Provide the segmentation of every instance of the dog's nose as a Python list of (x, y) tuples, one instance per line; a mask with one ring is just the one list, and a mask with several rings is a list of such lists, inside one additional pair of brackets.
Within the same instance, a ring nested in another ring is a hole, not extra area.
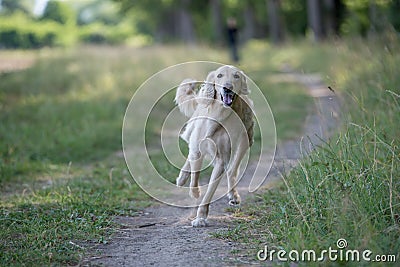
[(233, 90), (233, 84), (229, 83), (225, 83), (224, 87), (223, 88), (223, 89), (228, 90)]

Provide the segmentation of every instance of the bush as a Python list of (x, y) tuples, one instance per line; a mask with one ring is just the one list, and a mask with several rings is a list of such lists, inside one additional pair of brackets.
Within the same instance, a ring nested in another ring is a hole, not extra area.
[(133, 29), (129, 24), (125, 23), (121, 23), (115, 26), (110, 26), (100, 23), (93, 23), (86, 26), (80, 28), (79, 36), (79, 40), (86, 43), (107, 44), (121, 44), (125, 42), (129, 37), (133, 35)]
[(25, 14), (18, 12), (11, 15), (0, 16), (0, 48), (8, 48), (15, 49), (19, 48), (26, 49), (34, 49), (49, 46), (65, 46), (73, 44), (76, 42), (76, 32), (77, 28), (72, 24), (63, 25), (51, 20), (39, 21), (31, 18)]
[(50, 22), (44, 22), (40, 23), (33, 20), (21, 13), (17, 13), (12, 15), (0, 17), (0, 47), (7, 48), (21, 48), (25, 49), (34, 48), (38, 48), (46, 46), (53, 46), (57, 44), (59, 40), (58, 36), (61, 28), (56, 23)]
[[(57, 12), (43, 16), (41, 20), (36, 20), (21, 12), (16, 12), (12, 14), (0, 16), (0, 48), (17, 49), (34, 49), (49, 46), (66, 46), (74, 44), (78, 41), (86, 43), (105, 44), (123, 44), (128, 40), (134, 43), (146, 44), (150, 42), (148, 37), (141, 35), (134, 35), (135, 30), (129, 21), (125, 21), (115, 25), (107, 25), (98, 22), (83, 26), (77, 27), (73, 19), (73, 23), (68, 20), (60, 20), (67, 23), (62, 24), (56, 18)], [(49, 18), (54, 16), (54, 20)]]

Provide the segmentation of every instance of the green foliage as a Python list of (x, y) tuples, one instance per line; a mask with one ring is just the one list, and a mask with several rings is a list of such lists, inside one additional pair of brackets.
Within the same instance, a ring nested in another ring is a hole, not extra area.
[(82, 5), (78, 9), (77, 23), (80, 25), (85, 25), (98, 22), (108, 25), (116, 25), (126, 18), (122, 16), (118, 13), (118, 7), (112, 1), (106, 0), (99, 0), (97, 1), (93, 1), (83, 2)]
[(46, 8), (41, 18), (41, 19), (54, 21), (61, 24), (67, 24), (71, 25), (75, 24), (76, 18), (76, 16), (74, 12), (70, 6), (65, 3), (57, 1), (49, 1), (47, 4)]
[(397, 25), (397, 17), (391, 14), (398, 13), (397, 5), (399, 5), (398, 1), (394, 1), (382, 0), (378, 1), (358, 0), (355, 1), (349, 0), (344, 1), (346, 9), (346, 15), (341, 27), (341, 32), (345, 35), (356, 35), (367, 36), (368, 33), (380, 33), (389, 30), (387, 26), (393, 25)]
[[(0, 47), (16, 49), (18, 48), (27, 49), (57, 46), (69, 46), (74, 44), (78, 41), (86, 43), (121, 44), (129, 42), (135, 45), (143, 45), (148, 44), (152, 40), (142, 35), (136, 34), (132, 24), (126, 20), (121, 22), (116, 25), (108, 25), (98, 22), (78, 27), (75, 24), (75, 17), (68, 15), (62, 15), (64, 8), (60, 8), (59, 12), (45, 14), (42, 20), (37, 20), (32, 18), (24, 13), (19, 12), (15, 12), (9, 15), (0, 16)], [(60, 2), (49, 2), (58, 4)], [(65, 5), (65, 4), (59, 6), (61, 7)]]
[(348, 11), (348, 14), (342, 26), (341, 25), (341, 30), (344, 34), (349, 35), (356, 34), (360, 34), (365, 37), (370, 27), (369, 12), (368, 14), (369, 8), (369, 1), (345, 1), (345, 4)]
[(1, 3), (1, 12), (2, 12), (9, 15), (15, 12), (21, 12), (26, 14), (30, 14), (30, 11), (29, 11), (32, 7), (32, 1), (28, 0), (2, 0)]
[[(0, 15), (0, 21), (7, 20), (8, 26), (4, 29), (0, 27), (0, 39), (2, 47), (11, 48), (39, 48), (45, 46), (68, 46), (78, 42), (108, 44), (125, 44), (146, 45), (154, 41), (161, 42), (180, 40), (185, 35), (181, 28), (182, 13), (188, 15), (193, 23), (192, 31), (199, 41), (224, 43), (226, 35), (216, 37), (213, 29), (211, 5), (210, 1), (194, 1), (174, 0), (156, 1), (104, 0), (84, 2), (74, 1), (49, 1), (40, 22), (32, 17), (33, 1), (25, 0), (3, 0)], [(334, 1), (337, 5), (334, 9), (323, 4), (321, 12), (327, 32), (337, 34), (350, 36), (355, 35), (368, 36), (372, 33), (376, 34), (394, 29), (399, 31), (400, 23), (398, 12), (400, 4), (399, 0), (386, 0), (374, 1), (364, 0), (350, 1)], [(220, 29), (224, 29), (227, 17), (235, 17), (238, 22), (240, 40), (244, 41), (248, 38), (263, 38), (268, 35), (269, 30), (268, 11), (265, 1), (248, 0), (244, 1), (230, 0), (224, 0), (219, 2), (221, 7), (220, 20), (222, 24)], [(306, 36), (308, 27), (307, 14), (307, 0), (298, 1), (281, 1), (281, 14), (285, 34), (289, 37), (297, 37)], [(14, 16), (22, 17), (24, 13), (26, 18), (23, 26)], [(50, 26), (49, 22), (62, 25), (63, 27)], [(254, 25), (246, 25), (247, 21), (253, 21)]]
[(118, 44), (122, 43), (129, 38), (132, 34), (133, 30), (130, 24), (122, 24), (117, 27), (112, 27), (99, 23), (91, 23), (91, 24), (80, 27), (79, 39), (83, 42), (88, 43), (105, 44), (103, 43), (112, 44)]
[(61, 43), (60, 35), (61, 27), (57, 24), (53, 22), (37, 22), (31, 19), (23, 13), (16, 13), (6, 16), (0, 16), (0, 46), (7, 48), (22, 48), (26, 49), (31, 48), (39, 48), (45, 46), (53, 46)]
[[(182, 1), (177, 0), (167, 1), (144, 1), (114, 0), (119, 6), (123, 14), (130, 17), (140, 33), (157, 37), (161, 41), (180, 37), (176, 33), (179, 20), (178, 10), (186, 4), (184, 11), (190, 15), (194, 22), (194, 29), (199, 40), (214, 41), (211, 19), (211, 5), (209, 1)], [(357, 35), (366, 36), (371, 30), (380, 33), (391, 28), (399, 29), (399, 21), (398, 17), (399, 0), (381, 0), (377, 1), (361, 0), (353, 1), (322, 1), (321, 15), (325, 29), (329, 33), (344, 35)], [(236, 17), (241, 33), (247, 26), (245, 16), (255, 23), (254, 34), (251, 38), (259, 38), (268, 35), (268, 13), (265, 1), (246, 0), (246, 1), (225, 0), (220, 1), (221, 7), (220, 19), (224, 24), (227, 17)], [(308, 26), (307, 11), (307, 0), (299, 1), (281, 1), (281, 14), (285, 33), (289, 36), (306, 36)], [(336, 2), (334, 7), (329, 6), (327, 2)], [(252, 16), (243, 10), (251, 10)]]
[(400, 0), (394, 0), (390, 2), (389, 11), (389, 19), (394, 28), (397, 32), (400, 32), (400, 17), (398, 14), (398, 13), (400, 9)]
[(299, 1), (282, 1), (282, 14), (285, 25), (290, 35), (297, 36), (304, 36), (306, 32), (307, 27), (306, 0)]

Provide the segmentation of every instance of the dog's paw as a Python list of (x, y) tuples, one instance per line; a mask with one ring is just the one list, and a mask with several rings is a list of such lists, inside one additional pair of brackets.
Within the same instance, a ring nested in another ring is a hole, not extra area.
[(229, 201), (229, 205), (233, 206), (237, 206), (240, 205), (241, 201), (240, 195), (238, 193), (234, 193), (236, 194), (228, 195)]
[(207, 225), (207, 220), (204, 218), (195, 218), (191, 223), (193, 227), (206, 227)]
[(190, 176), (190, 173), (185, 171), (181, 171), (179, 175), (176, 179), (176, 185), (179, 186), (183, 186), (187, 181)]
[(199, 187), (191, 187), (189, 192), (189, 196), (193, 198), (198, 199), (200, 196), (200, 191)]

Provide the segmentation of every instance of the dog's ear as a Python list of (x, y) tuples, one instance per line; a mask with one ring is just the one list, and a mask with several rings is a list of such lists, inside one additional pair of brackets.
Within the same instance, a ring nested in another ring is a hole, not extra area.
[(215, 71), (211, 71), (207, 76), (206, 81), (206, 83), (214, 85), (215, 83)]
[(208, 73), (205, 83), (205, 86), (209, 89), (207, 89), (209, 97), (211, 95), (213, 95), (214, 97), (212, 98), (215, 98), (215, 75), (215, 71), (212, 71)]
[(243, 72), (239, 72), (241, 73), (241, 94), (246, 95), (250, 94), (250, 89), (248, 87), (247, 79), (244, 73)]
[(204, 105), (208, 105), (212, 103), (215, 98), (215, 90), (214, 83), (215, 85), (214, 76), (214, 72), (210, 72), (201, 87), (198, 93), (197, 103)]

